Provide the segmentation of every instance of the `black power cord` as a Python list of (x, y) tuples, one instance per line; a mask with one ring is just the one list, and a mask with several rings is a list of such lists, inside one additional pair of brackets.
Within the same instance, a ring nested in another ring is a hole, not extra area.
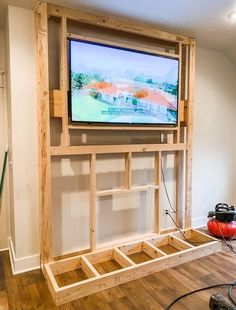
[[(177, 298), (170, 304), (165, 308), (165, 310), (169, 310), (176, 303), (183, 298), (184, 298), (195, 293), (207, 290), (214, 288), (227, 287), (229, 287), (228, 292), (228, 296), (231, 301), (236, 306), (236, 302), (232, 296), (232, 291), (235, 286), (236, 288), (236, 281), (233, 282), (228, 284), (223, 283), (210, 286), (209, 286), (195, 290), (182, 295)], [(169, 215), (171, 219), (185, 240), (189, 243), (197, 244), (204, 243), (206, 242), (196, 242), (188, 240), (182, 231), (180, 227), (179, 227), (171, 214), (172, 213), (177, 214), (172, 205), (166, 185), (165, 179), (165, 175), (162, 166), (162, 162), (161, 164), (161, 169), (163, 182), (168, 202), (172, 212), (169, 210), (165, 210), (167, 215)], [(230, 240), (230, 244), (226, 241), (220, 228), (218, 224), (218, 226), (223, 240), (222, 242), (235, 254), (236, 254), (236, 252), (233, 247)]]
[(180, 300), (186, 297), (195, 293), (207, 290), (214, 288), (218, 288), (229, 287), (228, 291), (228, 295), (233, 304), (236, 305), (236, 303), (232, 297), (232, 290), (235, 286), (236, 288), (236, 280), (235, 282), (229, 283), (225, 283), (213, 285), (202, 288), (195, 290), (192, 291), (182, 295), (177, 298), (170, 304), (164, 309), (166, 310), (170, 310), (173, 306), (175, 304)]
[(173, 208), (166, 184), (165, 178), (165, 174), (163, 170), (162, 161), (161, 162), (161, 170), (163, 183), (165, 191), (169, 206), (172, 211), (171, 211), (167, 209), (165, 211), (167, 216), (168, 215), (169, 215), (172, 221), (181, 234), (184, 239), (185, 240), (189, 243), (194, 244), (198, 244), (205, 243), (205, 241), (192, 241), (188, 240), (183, 232), (180, 227), (179, 227), (171, 214), (176, 214), (176, 210)]

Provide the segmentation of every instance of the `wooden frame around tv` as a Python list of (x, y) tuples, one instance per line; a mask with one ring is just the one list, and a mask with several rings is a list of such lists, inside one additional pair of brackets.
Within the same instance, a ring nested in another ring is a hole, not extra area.
[[(58, 267), (63, 266), (65, 256), (54, 257), (52, 251), (51, 161), (52, 157), (73, 156), (85, 154), (89, 155), (90, 164), (89, 185), (90, 196), (89, 200), (90, 208), (90, 247), (66, 256), (82, 255), (89, 252), (96, 253), (102, 249), (96, 242), (96, 228), (95, 221), (96, 197), (100, 196), (121, 194), (136, 191), (154, 190), (154, 230), (152, 237), (154, 238), (163, 234), (174, 232), (175, 229), (168, 230), (160, 228), (160, 204), (161, 162), (162, 154), (170, 152), (175, 154), (176, 186), (176, 217), (177, 225), (181, 221), (185, 230), (191, 229), (192, 161), (192, 132), (195, 62), (195, 39), (162, 31), (150, 26), (146, 26), (62, 7), (40, 2), (35, 10), (38, 80), (38, 118), (39, 138), (40, 210), (40, 248), (42, 269), (54, 298), (55, 302), (62, 303), (83, 296), (72, 287), (68, 290), (58, 289), (53, 273), (49, 265), (56, 261)], [(68, 117), (67, 93), (68, 89), (68, 69), (67, 38), (89, 37), (100, 42), (115, 42), (121, 46), (138, 48), (153, 51), (156, 47), (156, 52), (168, 56), (175, 56), (180, 60), (179, 82), (179, 112), (178, 123), (176, 127), (123, 126), (111, 125), (107, 126), (71, 124)], [(76, 146), (71, 144), (70, 137), (71, 131), (82, 131), (97, 130), (99, 136), (99, 131), (114, 130), (123, 132), (127, 130), (154, 131), (162, 138), (159, 144), (87, 145)], [(125, 159), (125, 168), (124, 187), (117, 189), (98, 191), (96, 185), (96, 162), (98, 154), (119, 154), (124, 153)], [(155, 183), (137, 187), (132, 187), (131, 176), (132, 153), (142, 153), (155, 152)], [(59, 89), (49, 89), (49, 34), (48, 25), (50, 18), (56, 18), (60, 25), (60, 52)], [(60, 145), (51, 145), (50, 138), (50, 120), (57, 117), (61, 122), (61, 136)], [(212, 253), (221, 248), (214, 242), (215, 246), (205, 246), (193, 249), (196, 257)], [(102, 246), (104, 248), (114, 249), (121, 263), (128, 265), (133, 263), (117, 250), (115, 243), (110, 243)], [(91, 277), (99, 277), (87, 260), (86, 257), (78, 258)], [(147, 273), (164, 268), (158, 266), (159, 262), (157, 259), (156, 266), (145, 269)], [(143, 235), (135, 238), (144, 242), (151, 236)], [(189, 245), (190, 250), (186, 252), (186, 260), (194, 259), (194, 255), (188, 254), (192, 247)], [(76, 33), (68, 29), (69, 25), (78, 25)], [(117, 241), (120, 245), (128, 242), (127, 239)], [(153, 246), (149, 244), (148, 248), (153, 250)], [(134, 280), (137, 276), (128, 278)]]

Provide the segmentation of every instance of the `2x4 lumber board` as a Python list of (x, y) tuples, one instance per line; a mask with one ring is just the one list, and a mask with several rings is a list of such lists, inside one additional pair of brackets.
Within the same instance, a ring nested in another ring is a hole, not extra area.
[(132, 242), (124, 245), (122, 245), (118, 248), (126, 255), (130, 255), (141, 252), (143, 248), (143, 240), (142, 241), (134, 242), (136, 243)]
[(159, 249), (155, 247), (151, 244), (145, 241), (143, 241), (143, 251), (149, 256), (154, 259), (159, 257), (164, 255), (162, 253), (162, 251), (159, 251)]
[[(182, 44), (180, 43), (178, 43), (176, 47), (177, 52), (179, 56), (179, 83), (180, 85), (178, 91), (178, 104), (180, 107), (181, 103), (181, 90), (180, 92), (181, 86), (181, 76), (182, 58)], [(174, 143), (179, 143), (180, 139), (180, 116), (178, 113), (178, 124), (177, 126), (178, 130), (174, 132), (173, 136), (174, 140)]]
[(190, 261), (196, 259), (209, 255), (221, 250), (221, 246), (220, 242), (213, 242), (208, 245), (202, 245), (198, 247), (192, 248), (179, 252), (158, 258), (142, 263), (109, 273), (96, 278), (86, 280), (82, 282), (73, 284), (57, 289), (55, 301), (56, 305), (60, 305), (74, 300), (121, 284), (138, 279), (152, 273), (156, 272), (182, 264)]
[(145, 152), (168, 151), (178, 151), (176, 150), (182, 151), (186, 150), (186, 145), (182, 143), (180, 144), (168, 144), (136, 144), (130, 145), (132, 144), (126, 145), (103, 145), (81, 146), (70, 146), (66, 147), (54, 146), (51, 147), (51, 156), (77, 155), (94, 154), (109, 154), (133, 152)]
[(97, 191), (96, 194), (96, 196), (106, 196), (120, 194), (124, 194), (132, 192), (146, 191), (151, 190), (155, 190), (159, 188), (159, 186), (155, 185), (145, 185), (143, 186), (137, 186), (127, 189), (129, 188), (123, 188), (113, 189)]
[[(160, 232), (160, 190), (156, 191), (155, 190), (154, 197), (154, 232), (159, 234)], [(161, 151), (155, 153), (155, 183), (160, 189), (161, 181), (161, 164), (162, 156)]]
[(170, 235), (169, 238), (169, 244), (171, 245), (180, 251), (185, 250), (190, 248), (194, 248), (193, 246), (182, 240), (172, 235)]
[(173, 53), (161, 51), (156, 49), (146, 48), (135, 45), (130, 42), (130, 44), (127, 44), (110, 40), (105, 39), (101, 39), (93, 37), (86, 36), (84, 35), (80, 35), (69, 33), (67, 33), (67, 37), (70, 39), (82, 40), (104, 44), (120, 47), (127, 48), (138, 51), (142, 51), (148, 53), (169, 57), (177, 59), (179, 59), (179, 55), (177, 53)]
[(54, 89), (49, 91), (50, 109), (50, 115), (51, 117), (55, 117), (62, 118), (62, 102), (61, 91), (56, 89)]
[(61, 19), (61, 25), (60, 23), (61, 28), (60, 35), (60, 51), (61, 49), (60, 58), (60, 86), (62, 98), (62, 145), (64, 146), (68, 146), (69, 144), (69, 140), (68, 119), (68, 102), (67, 104), (68, 98), (67, 94), (68, 88), (68, 68), (67, 41), (67, 21), (66, 17), (63, 16)]
[(113, 248), (109, 248), (109, 249), (97, 251), (92, 253), (87, 254), (86, 257), (90, 262), (92, 264), (96, 264), (101, 263), (112, 260), (113, 256)]
[(185, 210), (185, 228), (191, 228), (192, 208), (192, 141), (193, 119), (193, 108), (194, 92), (195, 70), (195, 40), (191, 40), (191, 43), (189, 49), (189, 68), (188, 91), (188, 96), (187, 119), (187, 140), (186, 163), (186, 188), (185, 193), (186, 197)]
[(96, 247), (96, 230), (95, 232), (96, 226), (96, 220), (95, 215), (96, 209), (95, 211), (96, 205), (96, 154), (91, 154), (90, 163), (90, 175), (89, 180), (90, 200), (90, 247), (91, 251), (94, 251)]
[(183, 166), (180, 166), (181, 162), (180, 160), (181, 152), (176, 151), (174, 158), (175, 176), (176, 181), (175, 184), (176, 203), (175, 208), (176, 213), (175, 216), (176, 223), (179, 228), (180, 226), (180, 210), (181, 206), (180, 203), (180, 199), (181, 191), (183, 191), (183, 188), (181, 183), (180, 172), (183, 168)]
[(81, 267), (81, 259), (80, 261), (81, 256), (74, 256), (76, 257), (71, 257), (59, 260), (60, 261), (53, 262), (49, 265), (53, 274), (56, 275), (75, 270)]
[(53, 257), (53, 261), (58, 261), (66, 258), (70, 258), (76, 256), (86, 254), (90, 252), (90, 247), (88, 248), (84, 248), (80, 250), (66, 253), (60, 255), (54, 256)]
[(118, 125), (120, 126), (108, 125), (110, 126), (98, 125), (87, 125), (73, 124), (69, 124), (68, 128), (71, 130), (114, 130), (118, 130), (125, 131), (123, 130), (135, 131), (139, 130), (140, 131), (166, 131), (170, 132), (178, 130), (178, 128), (176, 127), (168, 127), (148, 126), (131, 126), (133, 125), (128, 126)]
[(169, 233), (176, 232), (178, 229), (175, 227), (172, 228), (164, 229), (160, 231), (160, 235), (166, 234)]
[(190, 44), (190, 38), (180, 35), (173, 34), (163, 31), (161, 31), (153, 27), (142, 25), (138, 25), (134, 23), (126, 21), (122, 21), (118, 19), (103, 16), (97, 14), (79, 11), (73, 9), (67, 8), (61, 6), (57, 6), (49, 4), (48, 7), (48, 16), (54, 16), (61, 17), (63, 16), (71, 20), (82, 22), (108, 28), (125, 32), (132, 33), (140, 35), (154, 38), (170, 42), (181, 42), (185, 44)]
[(36, 37), (37, 69), (37, 77), (38, 117), (39, 148), (39, 197), (40, 219), (40, 259), (42, 264), (49, 262), (52, 258), (52, 229), (51, 225), (52, 221), (51, 198), (51, 170), (50, 147), (50, 130), (49, 123), (50, 117), (49, 94), (48, 58), (48, 34), (47, 3), (39, 3), (35, 11)]
[(125, 188), (129, 190), (131, 189), (132, 181), (132, 170), (131, 172), (132, 166), (132, 154), (130, 151), (129, 153), (125, 153)]
[(161, 254), (159, 256), (156, 257), (159, 257), (161, 255), (162, 256), (167, 256), (167, 254), (158, 248), (156, 247), (151, 243), (147, 241), (145, 241), (143, 242), (149, 245), (149, 247), (150, 247), (154, 250), (152, 251), (156, 251), (154, 252)]
[(50, 265), (46, 264), (44, 264), (42, 270), (43, 273), (47, 283), (49, 289), (54, 300), (56, 299), (56, 292), (59, 288), (59, 287), (55, 278), (51, 270)]
[(85, 256), (82, 256), (81, 259), (81, 266), (84, 271), (89, 278), (98, 277), (99, 275), (99, 273), (97, 271)]
[(191, 248), (195, 247), (191, 244), (182, 239), (181, 239), (174, 235), (171, 235), (171, 237), (173, 237), (175, 241), (175, 243), (177, 242), (178, 249), (184, 249), (182, 246), (184, 243), (185, 247), (186, 249), (186, 247)]
[(135, 266), (136, 264), (128, 257), (121, 251), (117, 248), (114, 248), (113, 253), (114, 258), (123, 268), (131, 266)]

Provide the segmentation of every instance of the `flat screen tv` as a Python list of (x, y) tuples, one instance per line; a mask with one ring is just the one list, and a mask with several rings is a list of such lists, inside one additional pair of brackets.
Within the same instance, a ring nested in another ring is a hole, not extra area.
[(69, 40), (70, 70), (70, 117), (72, 122), (96, 124), (151, 125), (169, 125), (173, 126), (177, 124), (178, 116), (178, 82), (179, 63), (178, 59), (166, 57), (151, 53), (97, 43), (79, 40)]

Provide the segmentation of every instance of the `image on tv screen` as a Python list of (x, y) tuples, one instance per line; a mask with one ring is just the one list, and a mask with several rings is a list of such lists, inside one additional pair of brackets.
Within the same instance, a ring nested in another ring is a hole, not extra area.
[(71, 122), (96, 123), (131, 124), (168, 124), (173, 125), (177, 124), (178, 110), (178, 71), (179, 64), (177, 59), (119, 48), (90, 42), (70, 40), (70, 68), (71, 98), (70, 102), (71, 106)]

